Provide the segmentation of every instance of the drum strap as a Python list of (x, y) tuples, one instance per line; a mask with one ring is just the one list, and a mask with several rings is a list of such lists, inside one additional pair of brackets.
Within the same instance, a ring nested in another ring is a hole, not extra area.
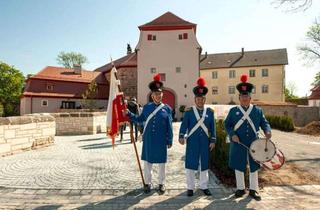
[(206, 134), (208, 137), (209, 135), (208, 130), (206, 126), (204, 124), (205, 117), (206, 115), (207, 109), (205, 106), (201, 119), (200, 116), (195, 106), (192, 106), (194, 114), (197, 120), (197, 121), (196, 125), (192, 128), (188, 134), (187, 138), (190, 137), (201, 125), (201, 127)]
[(236, 131), (244, 122), (246, 120), (248, 121), (250, 125), (254, 132), (255, 133), (257, 133), (257, 131), (249, 115), (250, 115), (251, 112), (253, 108), (253, 106), (251, 103), (247, 111), (246, 111), (240, 106), (241, 105), (237, 106), (240, 111), (242, 112), (243, 116), (236, 124), (234, 127), (234, 131)]
[(144, 132), (145, 130), (146, 129), (149, 122), (156, 114), (163, 106), (164, 108), (164, 104), (162, 102), (148, 117), (144, 126)]

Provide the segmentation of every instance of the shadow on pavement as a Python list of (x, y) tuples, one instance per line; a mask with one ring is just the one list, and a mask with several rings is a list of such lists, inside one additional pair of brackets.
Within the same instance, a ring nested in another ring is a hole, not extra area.
[(141, 189), (136, 189), (138, 190), (134, 190), (130, 191), (123, 195), (119, 196), (103, 201), (99, 202), (95, 202), (89, 203), (81, 207), (77, 207), (77, 209), (81, 210), (90, 209), (127, 209), (133, 206), (138, 203), (142, 200), (148, 197), (153, 195), (156, 191), (151, 191), (151, 193), (145, 195)]
[[(111, 143), (112, 142), (107, 142), (105, 143), (100, 143), (86, 145), (80, 146), (78, 146), (82, 149), (95, 149), (108, 148), (113, 147)], [(130, 141), (126, 142), (118, 143), (115, 145), (115, 147), (128, 144), (132, 144), (131, 143)]]
[(60, 208), (61, 207), (63, 206), (61, 205), (46, 205), (48, 206), (43, 206), (34, 208), (34, 210), (56, 210)]

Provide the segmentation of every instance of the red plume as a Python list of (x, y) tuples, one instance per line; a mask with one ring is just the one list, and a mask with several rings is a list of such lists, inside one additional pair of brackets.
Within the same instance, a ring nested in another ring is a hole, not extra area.
[(153, 78), (154, 81), (158, 81), (159, 82), (161, 78), (160, 75), (161, 74), (156, 74)]
[(246, 83), (248, 79), (248, 76), (246, 75), (241, 75), (241, 76), (240, 80), (244, 83)]
[(205, 78), (199, 77), (199, 79), (197, 81), (198, 86), (203, 87), (204, 87), (206, 83), (204, 79)]

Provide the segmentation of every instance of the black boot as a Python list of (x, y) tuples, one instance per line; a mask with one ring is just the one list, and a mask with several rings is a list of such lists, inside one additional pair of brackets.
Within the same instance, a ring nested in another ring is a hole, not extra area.
[(250, 196), (256, 200), (259, 201), (261, 200), (261, 197), (258, 192), (254, 190), (250, 190), (249, 193)]
[(245, 190), (238, 190), (240, 189), (236, 190), (235, 195), (236, 198), (242, 197), (245, 193)]
[(193, 196), (193, 190), (188, 190), (187, 193), (188, 198), (189, 197)]
[(159, 189), (158, 187), (159, 193), (160, 194), (164, 194), (166, 189), (164, 185), (163, 184), (159, 184)]
[(212, 195), (210, 191), (207, 189), (202, 189), (203, 193), (207, 196), (211, 196)]
[(145, 184), (144, 187), (144, 193), (148, 194), (149, 193), (151, 192), (151, 186), (149, 184)]

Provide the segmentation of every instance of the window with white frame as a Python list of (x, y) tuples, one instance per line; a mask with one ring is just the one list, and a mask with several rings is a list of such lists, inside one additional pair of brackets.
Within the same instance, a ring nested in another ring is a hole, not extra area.
[(181, 67), (176, 67), (176, 73), (181, 73)]
[(256, 86), (253, 86), (252, 93), (253, 94), (257, 93), (256, 92)]
[(164, 73), (160, 73), (160, 77), (161, 81), (166, 81), (166, 74)]
[(250, 69), (249, 72), (249, 76), (251, 77), (255, 77), (255, 69)]
[(156, 69), (157, 68), (153, 67), (151, 69), (150, 67), (150, 71), (152, 74), (156, 73)]
[(229, 78), (235, 78), (236, 77), (236, 73), (235, 70), (229, 70)]
[(268, 85), (262, 85), (262, 93), (268, 93), (269, 92), (268, 89)]
[(235, 86), (229, 86), (228, 89), (228, 93), (231, 94), (235, 94)]
[(218, 72), (217, 71), (213, 71), (212, 74), (212, 79), (217, 79), (218, 77)]
[(268, 77), (268, 69), (262, 69), (262, 77)]
[(218, 87), (217, 86), (213, 86), (212, 89), (212, 93), (213, 95), (217, 95), (218, 93)]
[(41, 100), (41, 106), (47, 107), (48, 105), (48, 100)]

